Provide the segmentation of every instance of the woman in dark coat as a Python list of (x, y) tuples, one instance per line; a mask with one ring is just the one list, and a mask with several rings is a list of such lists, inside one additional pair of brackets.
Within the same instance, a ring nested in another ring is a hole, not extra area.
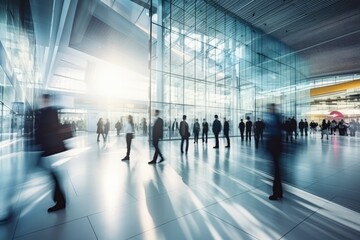
[(97, 123), (97, 131), (96, 133), (98, 134), (97, 139), (98, 143), (100, 141), (99, 138), (101, 134), (105, 142), (104, 129), (104, 124), (102, 118), (100, 118)]

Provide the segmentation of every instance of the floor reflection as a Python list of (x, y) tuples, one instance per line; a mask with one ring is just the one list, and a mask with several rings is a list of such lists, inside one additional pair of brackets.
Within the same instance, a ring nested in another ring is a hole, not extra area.
[(153, 153), (153, 149), (145, 137), (134, 138), (130, 161), (120, 161), (127, 149), (124, 139), (111, 136), (111, 142), (96, 142), (96, 134), (82, 134), (70, 141), (71, 150), (48, 161), (48, 167), (54, 167), (61, 173), (68, 199), (68, 205), (65, 211), (53, 214), (46, 213), (47, 206), (52, 202), (48, 177), (37, 163), (39, 153), (21, 147), (22, 139), (2, 144), (0, 160), (0, 215), (6, 216), (10, 206), (15, 216), (0, 225), (0, 239), (45, 239), (52, 234), (61, 239), (72, 239), (76, 236), (83, 239), (260, 239), (347, 239), (356, 239), (360, 234), (360, 195), (358, 191), (360, 181), (358, 156), (360, 149), (360, 139), (334, 136), (328, 141), (321, 141), (320, 136), (303, 137), (285, 145), (282, 165), (284, 188), (284, 198), (274, 202), (268, 200), (272, 185), (271, 165), (262, 142), (256, 150), (255, 145), (237, 138), (231, 138), (231, 148), (226, 148), (221, 140), (219, 149), (214, 149), (206, 144), (190, 144), (188, 154), (181, 154), (179, 150), (180, 141), (165, 141), (161, 143), (165, 158), (164, 162), (153, 165), (147, 164)]

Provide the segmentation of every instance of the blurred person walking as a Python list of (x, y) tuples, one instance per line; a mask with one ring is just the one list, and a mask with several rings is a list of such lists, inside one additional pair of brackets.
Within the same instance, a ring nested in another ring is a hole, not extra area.
[(356, 129), (357, 131), (356, 124), (356, 123), (354, 119), (351, 119), (350, 124), (349, 122), (349, 126), (350, 136), (355, 136), (356, 134)]
[(116, 130), (117, 132), (117, 136), (119, 136), (121, 127), (120, 121), (118, 120), (115, 125)]
[(194, 144), (197, 143), (198, 143), (198, 141), (200, 130), (200, 125), (197, 118), (196, 120), (195, 118), (195, 122), (193, 127), (194, 139)]
[(332, 120), (330, 124), (330, 131), (331, 129), (330, 135), (335, 135), (336, 127), (337, 124), (335, 120)]
[(317, 126), (315, 122), (314, 121), (313, 119), (310, 124), (310, 134), (313, 133), (311, 134), (316, 134), (316, 130)]
[(291, 137), (292, 139), (294, 134), (294, 138), (297, 139), (297, 122), (294, 116), (293, 116), (291, 120), (290, 119), (291, 131)]
[(203, 119), (202, 128), (202, 141), (204, 144), (204, 140), (206, 144), (208, 139), (208, 134), (209, 126), (205, 118)]
[(301, 119), (298, 125), (298, 127), (300, 131), (300, 135), (303, 136), (304, 134), (305, 124), (303, 120), (304, 119)]
[(225, 148), (230, 148), (230, 143), (229, 132), (230, 128), (229, 123), (226, 119), (225, 117), (224, 119), (224, 128), (223, 133), (224, 131), (224, 136), (227, 140), (227, 146), (226, 144)]
[(327, 137), (327, 141), (328, 139), (328, 129), (329, 127), (325, 119), (323, 119), (321, 126), (321, 138), (322, 140), (325, 133)]
[(126, 156), (122, 159), (123, 161), (127, 160), (131, 160), (130, 159), (131, 143), (133, 138), (134, 138), (134, 134), (135, 132), (133, 119), (132, 115), (129, 115), (128, 118), (128, 122), (125, 126), (125, 136), (126, 140), (127, 150)]
[(104, 141), (107, 141), (108, 140), (108, 136), (110, 128), (110, 124), (109, 119), (107, 119), (105, 124), (104, 125)]
[(285, 122), (286, 139), (287, 143), (290, 139), (291, 143), (293, 140), (292, 129), (291, 124), (291, 120), (289, 117)]
[(222, 128), (221, 123), (218, 119), (218, 115), (216, 115), (214, 116), (215, 120), (213, 121), (212, 130), (213, 131), (215, 138), (215, 146), (212, 148), (219, 148), (219, 137), (218, 139), (219, 133), (220, 133)]
[(245, 126), (246, 134), (246, 142), (249, 138), (249, 141), (251, 141), (251, 135), (252, 125), (252, 121), (251, 121), (249, 116), (245, 118), (247, 119)]
[(185, 150), (186, 154), (188, 152), (189, 140), (190, 134), (189, 130), (189, 126), (187, 122), (186, 121), (187, 116), (185, 115), (183, 115), (183, 121), (180, 122), (180, 126), (179, 131), (181, 138), (181, 153), (184, 153), (183, 148), (184, 141), (186, 141), (186, 145)]
[(307, 121), (307, 119), (305, 119), (304, 124), (305, 136), (308, 136), (308, 131), (309, 125)]
[[(46, 157), (62, 152), (66, 150), (64, 143), (59, 133), (61, 126), (58, 116), (58, 110), (55, 108), (50, 106), (51, 96), (47, 94), (42, 95), (43, 107), (39, 110), (35, 119), (35, 141), (41, 148), (42, 152), (41, 159), (42, 161), (46, 160)], [(52, 212), (60, 210), (66, 208), (66, 201), (64, 192), (62, 187), (60, 183), (60, 177), (58, 173), (51, 167), (50, 167), (49, 171), (54, 184), (53, 195), (54, 206), (49, 208), (47, 212)]]
[(144, 118), (143, 117), (142, 125), (143, 131), (143, 135), (146, 136), (147, 134), (147, 128), (148, 128), (146, 119)]
[(97, 131), (96, 133), (98, 134), (97, 138), (97, 142), (100, 142), (100, 138), (99, 140), (100, 135), (102, 135), (104, 141), (105, 141), (104, 130), (104, 123), (102, 118), (99, 118), (98, 122), (97, 123)]
[(255, 142), (255, 148), (258, 148), (259, 144), (260, 136), (263, 130), (263, 124), (259, 117), (254, 125)]
[(175, 136), (175, 134), (178, 130), (178, 123), (175, 117), (173, 124), (172, 122), (172, 129), (171, 127), (172, 133), (172, 135)]
[(267, 149), (271, 157), (273, 162), (274, 172), (273, 186), (272, 191), (273, 189), (273, 194), (269, 196), (269, 200), (277, 200), (283, 198), (283, 193), (281, 180), (280, 167), (280, 163), (282, 148), (282, 137), (281, 118), (280, 114), (277, 112), (276, 105), (272, 103), (268, 105), (269, 114), (269, 118), (267, 124), (268, 137), (267, 145)]
[(152, 161), (148, 162), (148, 164), (155, 164), (159, 155), (161, 159), (159, 162), (161, 162), (165, 160), (159, 148), (159, 140), (163, 138), (163, 128), (164, 124), (162, 119), (159, 117), (160, 111), (156, 109), (154, 114), (156, 118), (154, 122), (153, 130), (152, 135), (153, 141), (153, 145), (155, 149), (155, 152)]
[(240, 131), (241, 137), (242, 142), (244, 140), (244, 136), (245, 124), (243, 121), (243, 119), (241, 119), (238, 127)]

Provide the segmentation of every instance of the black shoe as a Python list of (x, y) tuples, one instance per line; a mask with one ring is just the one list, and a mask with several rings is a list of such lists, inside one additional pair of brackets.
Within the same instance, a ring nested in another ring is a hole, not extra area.
[(122, 160), (121, 158), (122, 161), (129, 160), (131, 159), (127, 156), (125, 156)]
[(158, 163), (160, 163), (166, 160), (163, 158), (162, 157)]
[(220, 148), (217, 146), (212, 147), (215, 149)]
[(184, 151), (181, 151), (181, 153), (184, 153)]
[(225, 146), (225, 148), (230, 148), (230, 146)]
[(278, 200), (282, 198), (282, 196), (278, 196), (272, 195), (270, 197), (269, 195), (269, 200)]
[(56, 203), (54, 206), (48, 209), (48, 212), (53, 212), (64, 209), (65, 207), (66, 209), (66, 204), (64, 203)]
[(156, 162), (157, 161), (153, 160), (149, 162), (147, 163), (149, 164), (156, 164)]

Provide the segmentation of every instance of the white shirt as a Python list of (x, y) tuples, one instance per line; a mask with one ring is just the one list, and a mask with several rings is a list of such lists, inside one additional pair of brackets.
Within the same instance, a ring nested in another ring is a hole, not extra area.
[(132, 125), (129, 123), (127, 123), (125, 127), (125, 131), (126, 135), (128, 133), (134, 133), (134, 129)]

